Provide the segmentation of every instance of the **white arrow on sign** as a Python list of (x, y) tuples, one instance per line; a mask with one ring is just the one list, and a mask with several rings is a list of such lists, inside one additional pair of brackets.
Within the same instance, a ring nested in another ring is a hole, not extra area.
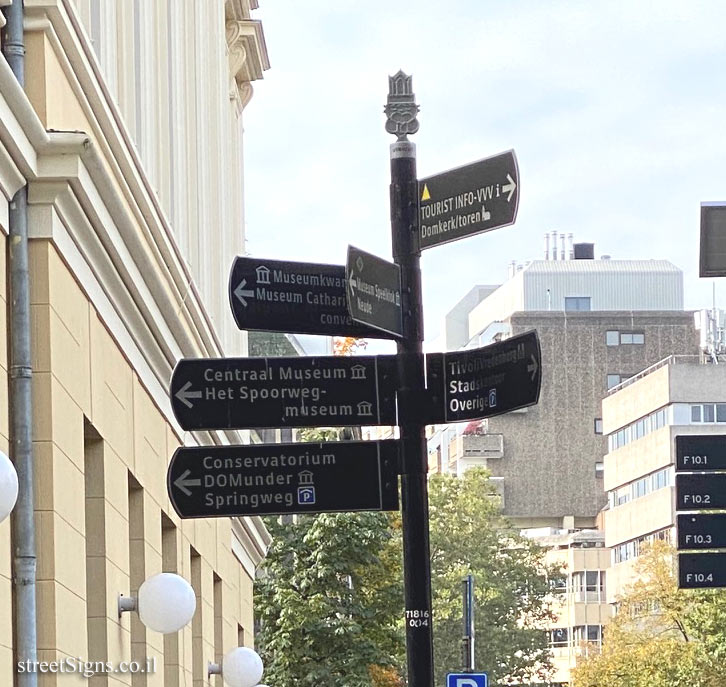
[(201, 479), (187, 479), (188, 475), (192, 472), (188, 469), (183, 473), (174, 481), (174, 485), (182, 491), (186, 496), (190, 496), (192, 492), (187, 488), (193, 486), (201, 486)]
[(527, 371), (531, 373), (531, 379), (534, 380), (538, 369), (538, 365), (537, 361), (533, 355), (530, 355), (531, 361), (527, 366)]
[(187, 399), (194, 398), (202, 398), (202, 391), (188, 391), (192, 384), (190, 380), (180, 389), (176, 392), (175, 396), (190, 409), (194, 405)]
[(246, 279), (242, 279), (239, 285), (234, 289), (234, 294), (245, 308), (247, 306), (247, 302), (244, 298), (254, 298), (254, 291), (250, 289), (244, 289), (247, 283)]
[(355, 290), (357, 287), (357, 283), (355, 279), (355, 273), (351, 272), (351, 274), (349, 278), (349, 285), (351, 293), (351, 294), (354, 298), (355, 295)]
[(515, 182), (509, 174), (507, 174), (507, 178), (509, 183), (502, 186), (502, 191), (509, 192), (507, 199), (510, 203), (512, 195), (514, 191), (517, 187)]

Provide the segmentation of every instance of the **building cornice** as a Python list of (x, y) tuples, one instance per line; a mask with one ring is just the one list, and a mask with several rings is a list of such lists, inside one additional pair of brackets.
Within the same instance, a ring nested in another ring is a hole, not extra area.
[(263, 72), (270, 67), (262, 26), (260, 21), (249, 19), (228, 19), (225, 26), (230, 76), (232, 87), (231, 96), (239, 98), (239, 111), (243, 110), (252, 96), (252, 87), (250, 82), (263, 78)]

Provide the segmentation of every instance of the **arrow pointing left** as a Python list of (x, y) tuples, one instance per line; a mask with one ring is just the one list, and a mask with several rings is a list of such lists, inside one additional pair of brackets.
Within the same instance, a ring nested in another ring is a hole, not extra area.
[(245, 289), (246, 283), (247, 285), (246, 279), (242, 279), (239, 285), (235, 288), (234, 293), (244, 307), (247, 307), (247, 303), (246, 298), (254, 298), (254, 291), (250, 289)]
[(355, 278), (355, 273), (351, 273), (350, 277), (349, 278), (349, 285), (351, 293), (351, 296), (355, 297), (355, 290), (357, 286)]
[(178, 488), (187, 496), (191, 496), (191, 492), (187, 487), (194, 486), (201, 486), (201, 479), (186, 479), (192, 473), (188, 468), (174, 481), (174, 485)]
[(175, 396), (190, 409), (194, 405), (187, 399), (194, 398), (202, 398), (202, 391), (189, 391), (192, 383), (191, 381), (188, 381), (183, 387), (176, 392)]

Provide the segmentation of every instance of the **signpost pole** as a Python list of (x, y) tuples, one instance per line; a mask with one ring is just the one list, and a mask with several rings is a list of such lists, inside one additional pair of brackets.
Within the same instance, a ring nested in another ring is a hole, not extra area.
[(416, 168), (415, 145), (407, 140), (407, 135), (418, 131), (417, 111), (411, 77), (399, 72), (389, 79), (386, 131), (396, 135), (398, 140), (391, 145), (391, 179), (390, 192), (393, 260), (401, 269), (403, 317), (403, 337), (397, 344), (400, 388), (398, 392), (399, 426), (403, 456), (402, 495), (403, 549), (408, 683), (410, 687), (433, 687), (433, 658), (427, 479), (427, 455), (422, 400), (425, 396), (423, 342), (423, 317), (420, 264), (420, 249), (418, 245), (418, 186)]
[(475, 668), (475, 641), (474, 618), (474, 609), (473, 588), (474, 582), (473, 575), (469, 574), (463, 580), (464, 631), (464, 670), (467, 672), (474, 672)]

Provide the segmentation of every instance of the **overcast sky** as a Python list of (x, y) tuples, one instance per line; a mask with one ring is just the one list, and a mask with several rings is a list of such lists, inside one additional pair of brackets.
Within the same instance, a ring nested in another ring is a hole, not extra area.
[[(595, 242), (596, 258), (606, 253), (614, 259), (668, 259), (684, 271), (686, 308), (711, 307), (713, 280), (698, 279), (700, 202), (726, 199), (726, 2), (689, 0), (566, 1), (538, 0), (391, 0), (375, 3), (358, 0), (261, 0), (254, 17), (263, 21), (271, 65), (244, 114), (247, 251), (258, 257), (344, 264), (348, 243), (391, 260), (388, 200), (390, 135), (384, 131), (388, 77), (400, 68), (412, 75), (422, 125), (415, 137), (420, 178), (511, 149), (517, 154), (520, 176), (519, 214), (515, 225), (426, 250), (422, 259), (426, 337), (430, 340), (440, 333), (443, 315), (474, 285), (506, 281), (509, 262), (543, 258), (545, 231), (573, 232), (575, 242)], [(726, 279), (717, 280), (717, 304), (726, 309)]]

